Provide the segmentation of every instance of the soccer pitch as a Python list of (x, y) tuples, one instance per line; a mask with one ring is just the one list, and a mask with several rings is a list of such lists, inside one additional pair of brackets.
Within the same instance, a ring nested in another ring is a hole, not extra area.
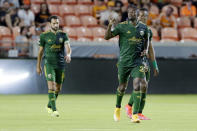
[[(148, 121), (141, 121), (141, 124), (131, 123), (130, 121), (126, 116), (124, 107), (122, 108), (121, 115), (121, 122), (113, 122), (113, 116), (115, 101), (115, 95), (61, 95), (58, 97), (57, 106), (60, 114), (60, 118), (53, 118), (46, 112), (45, 107), (48, 100), (48, 95), (0, 95), (0, 131), (197, 131), (197, 95), (147, 95), (147, 102), (144, 110), (144, 114), (152, 119)], [(129, 95), (125, 95), (123, 99), (123, 105), (125, 105), (129, 99)]]

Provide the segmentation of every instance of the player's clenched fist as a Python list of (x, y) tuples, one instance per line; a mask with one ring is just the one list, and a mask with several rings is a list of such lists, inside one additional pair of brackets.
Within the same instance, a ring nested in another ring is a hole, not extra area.
[(71, 57), (72, 56), (69, 55), (65, 56), (65, 59), (67, 63), (70, 63), (71, 61)]
[(40, 75), (42, 71), (41, 67), (38, 66), (36, 70), (38, 75)]
[(115, 24), (116, 21), (115, 18), (114, 18), (110, 16), (109, 21), (109, 25), (111, 25)]

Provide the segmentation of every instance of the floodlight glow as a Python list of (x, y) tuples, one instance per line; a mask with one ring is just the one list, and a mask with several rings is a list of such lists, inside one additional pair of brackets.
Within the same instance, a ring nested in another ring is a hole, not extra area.
[(29, 77), (29, 72), (15, 73), (17, 72), (9, 72), (11, 71), (6, 72), (2, 69), (0, 69), (0, 85), (5, 85), (12, 84), (19, 81), (23, 80)]

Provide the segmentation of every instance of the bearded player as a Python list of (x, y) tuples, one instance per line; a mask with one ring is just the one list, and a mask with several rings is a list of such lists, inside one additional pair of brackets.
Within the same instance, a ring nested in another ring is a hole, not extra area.
[(118, 86), (116, 95), (117, 95), (116, 103), (116, 107), (114, 113), (114, 120), (119, 122), (120, 118), (121, 102), (128, 84), (129, 78), (131, 75), (133, 79), (133, 106), (134, 106), (132, 118), (132, 122), (137, 123), (141, 122), (138, 116), (141, 99), (142, 93), (141, 94), (142, 89), (146, 88), (147, 83), (146, 78), (145, 71), (145, 67), (143, 59), (143, 57), (141, 54), (146, 48), (146, 44), (148, 40), (148, 27), (144, 24), (140, 22), (137, 21), (138, 11), (136, 7), (132, 5), (133, 6), (129, 6), (128, 11), (128, 20), (117, 25), (112, 30), (112, 26), (115, 22), (114, 18), (110, 18), (108, 27), (105, 35), (105, 39), (107, 40), (118, 35), (119, 35), (119, 40), (120, 54), (118, 62), (118, 74), (119, 86)]
[[(144, 120), (150, 120), (150, 119), (143, 115), (142, 112), (144, 108), (146, 100), (146, 95), (148, 84), (150, 77), (150, 68), (149, 63), (147, 63), (148, 67), (146, 71), (146, 77), (147, 85), (142, 89), (141, 90), (141, 100), (138, 114), (139, 118), (139, 119)], [(159, 71), (156, 60), (155, 55), (154, 49), (152, 43), (151, 44), (152, 36), (152, 32), (150, 28), (149, 31), (149, 47), (147, 52), (148, 52), (149, 59), (151, 60), (153, 66), (154, 76), (157, 76), (159, 72)], [(138, 19), (139, 21), (145, 24), (147, 23), (148, 15), (148, 10), (144, 8), (143, 8), (139, 10), (139, 14)], [(133, 94), (134, 96), (133, 92), (128, 103), (125, 107), (127, 115), (130, 118), (132, 118), (132, 106), (134, 101), (133, 100)], [(142, 55), (145, 55), (146, 51), (144, 51)], [(147, 57), (145, 56), (144, 57), (147, 59)], [(145, 61), (148, 62), (148, 61), (149, 60)]]
[[(56, 107), (56, 101), (59, 93), (61, 89), (64, 78), (64, 74), (65, 68), (64, 70), (65, 64), (65, 59), (67, 63), (70, 63), (71, 59), (71, 51), (68, 35), (60, 30), (59, 29), (59, 20), (57, 16), (52, 16), (49, 18), (50, 26), (50, 30), (45, 32), (40, 35), (40, 47), (37, 60), (37, 73), (41, 75), (42, 70), (41, 65), (41, 60), (44, 52), (44, 71), (48, 86), (48, 93), (49, 101), (47, 107), (48, 114), (49, 113), (51, 113), (51, 116), (58, 117), (59, 117), (59, 114)], [(65, 54), (65, 49), (67, 54), (66, 56)]]

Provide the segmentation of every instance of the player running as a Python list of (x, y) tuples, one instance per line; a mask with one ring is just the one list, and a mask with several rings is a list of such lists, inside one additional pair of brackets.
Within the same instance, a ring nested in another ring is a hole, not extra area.
[(148, 29), (146, 25), (141, 23), (142, 22), (137, 22), (137, 20), (138, 12), (136, 7), (132, 5), (133, 6), (129, 6), (128, 11), (128, 18), (129, 20), (118, 24), (112, 31), (111, 28), (115, 21), (113, 18), (110, 19), (108, 27), (105, 35), (105, 39), (107, 40), (118, 35), (119, 35), (120, 57), (119, 56), (118, 67), (118, 75), (119, 85), (117, 89), (117, 95), (116, 108), (114, 112), (114, 120), (119, 122), (120, 118), (120, 112), (122, 99), (128, 84), (128, 82), (130, 75), (133, 77), (133, 85), (134, 89), (133, 94), (133, 104), (134, 106), (132, 118), (132, 122), (137, 123), (141, 122), (138, 116), (141, 99), (142, 94), (140, 93), (141, 89), (145, 88), (147, 84), (145, 73), (145, 70), (143, 62), (143, 56), (141, 56), (141, 51), (142, 53), (145, 49), (146, 45), (143, 43), (147, 43), (148, 37)]
[[(142, 112), (144, 108), (145, 105), (146, 95), (148, 84), (150, 77), (150, 68), (149, 63), (147, 63), (148, 67), (146, 71), (146, 77), (147, 85), (141, 89), (141, 100), (139, 109), (138, 113), (139, 119), (144, 120), (150, 120), (150, 119), (143, 115)], [(148, 51), (148, 55), (153, 65), (154, 76), (157, 76), (159, 72), (159, 71), (156, 60), (155, 55), (154, 49), (152, 43), (151, 44), (152, 36), (152, 32), (150, 28), (149, 30), (149, 47), (147, 51)], [(145, 24), (147, 23), (148, 15), (148, 10), (144, 8), (143, 8), (139, 10), (139, 15), (138, 20), (143, 23)], [(133, 102), (133, 97), (134, 93), (133, 92), (130, 98), (129, 102), (125, 107), (127, 114), (128, 117), (131, 118), (132, 118), (132, 107), (134, 100)], [(147, 55), (146, 54), (146, 51), (144, 51), (145, 54), (141, 54), (143, 55)]]
[[(48, 113), (51, 113), (51, 116), (59, 117), (59, 114), (56, 108), (56, 101), (59, 93), (61, 89), (64, 78), (64, 73), (65, 59), (67, 63), (70, 63), (71, 59), (71, 51), (68, 35), (60, 30), (59, 29), (59, 20), (57, 16), (51, 16), (49, 19), (51, 29), (50, 30), (45, 32), (40, 35), (40, 47), (37, 60), (37, 73), (41, 75), (42, 70), (41, 65), (41, 60), (44, 52), (44, 69), (45, 75), (48, 85), (48, 93), (49, 101), (47, 107)], [(65, 57), (65, 50), (66, 49), (67, 54)]]

